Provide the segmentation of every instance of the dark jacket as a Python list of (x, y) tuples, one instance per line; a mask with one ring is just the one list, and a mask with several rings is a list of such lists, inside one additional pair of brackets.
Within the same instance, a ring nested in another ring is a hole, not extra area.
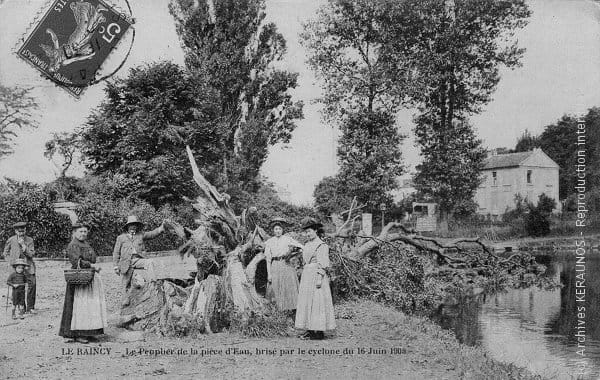
[(11, 266), (16, 260), (20, 258), (25, 259), (29, 267), (26, 271), (31, 274), (35, 274), (35, 264), (33, 258), (35, 255), (34, 242), (32, 238), (28, 236), (24, 236), (24, 242), (25, 250), (18, 241), (18, 237), (15, 235), (8, 239), (4, 247), (3, 255), (8, 261)]
[(87, 241), (81, 241), (73, 237), (72, 241), (71, 241), (67, 247), (66, 252), (73, 269), (77, 269), (79, 261), (79, 268), (90, 268), (92, 264), (96, 262), (96, 255), (93, 249)]

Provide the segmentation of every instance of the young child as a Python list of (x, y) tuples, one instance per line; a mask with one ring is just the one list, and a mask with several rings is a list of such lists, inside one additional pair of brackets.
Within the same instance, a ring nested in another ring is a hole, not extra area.
[(18, 309), (18, 318), (23, 319), (24, 319), (25, 305), (25, 291), (27, 281), (27, 277), (24, 272), (25, 268), (29, 266), (24, 259), (17, 259), (13, 264), (15, 271), (9, 277), (7, 281), (8, 286), (12, 287), (12, 299), (13, 305), (12, 316), (13, 320), (17, 318), (16, 314)]

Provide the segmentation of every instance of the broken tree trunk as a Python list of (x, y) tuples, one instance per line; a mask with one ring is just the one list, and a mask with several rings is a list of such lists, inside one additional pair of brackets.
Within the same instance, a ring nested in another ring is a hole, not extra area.
[[(169, 259), (150, 258), (155, 264), (157, 277), (154, 282), (144, 276), (144, 270), (135, 270), (131, 288), (128, 294), (128, 303), (121, 311), (120, 325), (137, 329), (150, 330), (167, 334), (177, 329), (177, 325), (193, 321), (204, 326), (205, 332), (212, 332), (215, 328), (214, 318), (216, 310), (226, 303), (230, 303), (237, 311), (260, 311), (264, 306), (266, 301), (256, 292), (254, 285), (256, 266), (261, 256), (255, 257), (250, 268), (244, 268), (243, 261), (247, 254), (266, 239), (266, 234), (256, 223), (256, 209), (245, 210), (241, 218), (236, 217), (228, 202), (229, 198), (226, 194), (220, 194), (204, 177), (200, 172), (190, 149), (186, 147), (195, 180), (200, 190), (200, 194), (192, 203), (193, 208), (198, 212), (196, 221), (199, 225), (193, 231), (169, 220), (167, 224), (168, 228), (186, 241), (177, 251), (173, 251)], [(187, 264), (183, 269), (178, 260)]]

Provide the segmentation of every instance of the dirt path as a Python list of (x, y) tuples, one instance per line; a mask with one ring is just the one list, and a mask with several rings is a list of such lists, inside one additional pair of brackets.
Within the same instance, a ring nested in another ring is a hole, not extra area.
[[(38, 271), (38, 314), (16, 322), (10, 319), (10, 309), (0, 317), (0, 378), (45, 378), (54, 379), (77, 378), (205, 378), (265, 379), (278, 378), (305, 379), (360, 379), (364, 378), (383, 379), (395, 378), (406, 379), (475, 379), (488, 378), (491, 373), (497, 379), (512, 378), (519, 370), (490, 360), (477, 350), (459, 345), (449, 334), (424, 319), (413, 318), (371, 302), (364, 302), (336, 305), (338, 328), (334, 335), (323, 341), (304, 341), (292, 336), (269, 339), (247, 339), (236, 334), (224, 333), (203, 336), (198, 339), (179, 339), (128, 331), (110, 326), (101, 342), (84, 345), (64, 342), (57, 334), (60, 321), (65, 286), (61, 270), (67, 265), (62, 262), (45, 261), (40, 263)], [(101, 264), (109, 314), (115, 314), (119, 297), (117, 276), (110, 272), (111, 263)], [(3, 284), (8, 274), (8, 264), (0, 263), (0, 278)], [(6, 287), (0, 301), (5, 305)]]

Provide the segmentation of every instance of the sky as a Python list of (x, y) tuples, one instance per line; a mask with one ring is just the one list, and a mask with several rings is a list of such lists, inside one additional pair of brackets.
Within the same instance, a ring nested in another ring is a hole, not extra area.
[[(579, 114), (600, 102), (600, 7), (591, 0), (529, 0), (533, 13), (529, 25), (517, 35), (521, 45), (527, 49), (520, 68), (502, 71), (502, 78), (491, 103), (471, 119), (477, 134), (487, 148), (512, 147), (525, 129), (537, 134), (566, 113)], [(57, 169), (43, 156), (44, 144), (54, 132), (72, 131), (83, 123), (88, 115), (103, 99), (103, 83), (88, 88), (78, 101), (44, 78), (13, 53), (39, 12), (49, 6), (48, 0), (0, 0), (0, 83), (10, 86), (17, 85), (32, 87), (40, 105), (38, 129), (22, 131), (15, 142), (15, 153), (0, 162), (0, 176), (36, 182), (50, 181), (56, 177)], [(305, 61), (305, 52), (299, 43), (298, 35), (305, 20), (312, 17), (323, 0), (267, 0), (267, 19), (276, 23), (288, 43), (288, 53), (280, 66), (299, 73), (299, 87), (291, 92), (296, 100), (303, 100), (305, 118), (298, 122), (290, 143), (273, 146), (261, 173), (279, 187), (289, 192), (289, 200), (297, 204), (310, 204), (314, 187), (322, 178), (336, 173), (335, 148), (339, 132), (320, 121), (319, 106), (314, 100), (320, 96), (319, 86)], [(147, 62), (167, 60), (182, 64), (183, 56), (166, 0), (129, 0), (135, 20), (135, 37), (131, 53), (118, 75), (125, 75), (128, 69)], [(403, 157), (410, 172), (420, 160), (412, 138), (412, 110), (404, 110), (398, 117), (398, 129), (408, 136), (403, 146)], [(102, 68), (107, 70), (117, 67), (131, 42), (130, 32)], [(125, 0), (112, 0), (114, 4), (125, 8)], [(82, 168), (76, 168), (71, 174), (82, 174)]]

